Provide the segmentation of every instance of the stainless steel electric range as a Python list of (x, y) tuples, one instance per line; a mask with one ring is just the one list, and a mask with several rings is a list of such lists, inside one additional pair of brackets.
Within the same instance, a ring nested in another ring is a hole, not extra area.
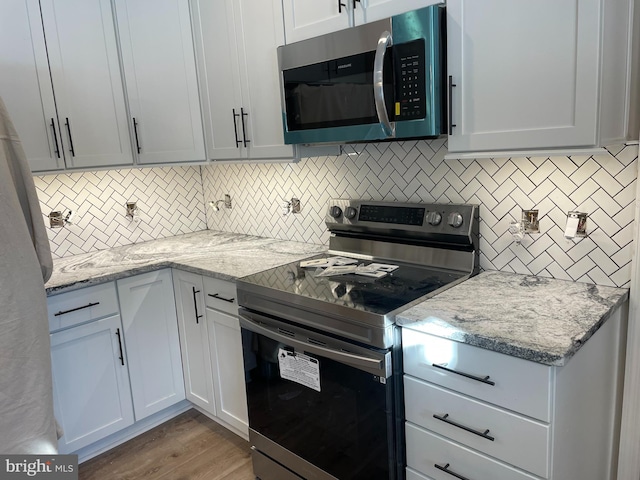
[(240, 322), (242, 329), (251, 444), (253, 449), (254, 472), (260, 480), (372, 480), (403, 479), (404, 474), (402, 372), (400, 335), (394, 321), (396, 314), (474, 275), (478, 269), (478, 206), (454, 204), (415, 204), (342, 199), (330, 201), (325, 221), (331, 233), (329, 252), (304, 263), (296, 262), (242, 278), (237, 281)]

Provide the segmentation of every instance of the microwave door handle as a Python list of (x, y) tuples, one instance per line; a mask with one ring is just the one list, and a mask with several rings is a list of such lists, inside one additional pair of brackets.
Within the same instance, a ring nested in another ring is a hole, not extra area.
[(374, 70), (373, 74), (374, 86), (374, 96), (377, 115), (383, 131), (387, 138), (391, 138), (395, 137), (395, 122), (390, 122), (385, 104), (384, 85), (384, 62), (387, 48), (393, 45), (392, 35), (389, 31), (384, 31), (378, 41), (374, 61)]

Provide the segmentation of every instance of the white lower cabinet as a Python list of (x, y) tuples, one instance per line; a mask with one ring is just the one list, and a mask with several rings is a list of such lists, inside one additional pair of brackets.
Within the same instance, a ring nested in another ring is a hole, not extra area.
[(53, 296), (48, 298), (55, 414), (64, 431), (59, 441), (60, 453), (76, 452), (157, 413), (175, 405), (185, 398), (171, 270), (165, 269), (119, 280)]
[(615, 469), (614, 454), (617, 450), (616, 432), (619, 425), (619, 399), (621, 384), (621, 346), (626, 318), (624, 307), (618, 309), (582, 348), (562, 366), (547, 366), (430, 335), (406, 328), (402, 331), (406, 425), (407, 479), (448, 480), (455, 477), (473, 480), (550, 479), (613, 480)]
[(174, 270), (174, 283), (176, 294), (187, 398), (213, 418), (246, 438), (248, 434), (248, 419), (241, 334), (237, 312), (236, 288), (234, 283), (202, 276), (184, 271)]
[(124, 334), (124, 344), (129, 362), (129, 371), (136, 422), (171, 406), (185, 398), (184, 384), (172, 279), (170, 270), (166, 269), (118, 280), (117, 284)]
[(216, 415), (216, 409), (213, 391), (212, 372), (203, 296), (203, 281), (201, 275), (174, 269), (173, 274), (180, 339), (186, 394), (187, 399), (211, 415)]
[[(55, 331), (50, 335), (55, 416), (65, 433), (59, 440), (59, 453), (70, 453), (99, 440), (132, 424), (134, 420), (126, 353), (122, 343), (123, 332), (117, 302), (111, 301), (97, 303), (91, 300), (97, 296), (109, 300), (116, 300), (115, 287), (112, 282), (106, 285), (112, 294), (108, 299), (103, 294), (105, 286), (94, 287), (53, 297), (54, 301), (49, 302), (50, 318), (63, 318), (68, 315), (75, 319), (74, 323), (64, 325), (68, 328)], [(108, 316), (96, 320), (93, 316), (98, 309), (108, 312)]]
[(247, 436), (248, 432), (248, 417), (241, 331), (237, 311), (237, 305), (234, 284), (214, 279), (204, 278), (204, 285), (207, 298), (206, 318), (213, 371), (213, 384), (218, 418)]

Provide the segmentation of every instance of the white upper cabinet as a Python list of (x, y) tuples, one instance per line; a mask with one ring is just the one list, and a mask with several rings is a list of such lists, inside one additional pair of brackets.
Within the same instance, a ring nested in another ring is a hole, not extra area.
[(435, 4), (444, 3), (440, 0), (318, 0), (314, 1), (304, 0), (283, 0), (286, 43), (291, 43), (318, 36), (350, 27), (382, 19)]
[(44, 171), (64, 168), (64, 158), (59, 139), (59, 129), (47, 59), (45, 42), (40, 15), (38, 0), (4, 0), (0, 5), (0, 69), (3, 73), (0, 77), (0, 94), (6, 106), (20, 138), (32, 171)]
[[(362, 22), (367, 23), (379, 20), (403, 13), (422, 8), (435, 4), (440, 4), (445, 2), (441, 0), (356, 0), (355, 17), (356, 26)], [(361, 2), (365, 3), (366, 8), (361, 8)]]
[(86, 168), (98, 166), (112, 166), (132, 164), (132, 156), (130, 139), (111, 3), (109, 0), (41, 0), (42, 17), (58, 115), (61, 124), (62, 138), (68, 168)]
[(175, 162), (202, 161), (206, 159), (191, 26), (189, 3), (178, 0), (115, 0), (116, 13), (126, 88), (133, 130), (134, 147), (137, 151), (138, 164), (151, 164)]
[(534, 2), (506, 0), (448, 0), (447, 5), (447, 37), (451, 127), (448, 144), (450, 152), (474, 152), (500, 150), (595, 146), (624, 139), (627, 89), (628, 0), (541, 0)]
[(347, 28), (353, 25), (353, 0), (317, 0), (313, 1), (303, 0), (283, 0), (284, 21), (287, 43), (291, 43)]
[(281, 2), (274, 0), (228, 0), (217, 2), (193, 0), (192, 4), (197, 55), (205, 116), (205, 133), (209, 158), (216, 160), (239, 159), (293, 159), (295, 154), (293, 146), (283, 144), (282, 116), (280, 100), (279, 74), (276, 48), (284, 43)]

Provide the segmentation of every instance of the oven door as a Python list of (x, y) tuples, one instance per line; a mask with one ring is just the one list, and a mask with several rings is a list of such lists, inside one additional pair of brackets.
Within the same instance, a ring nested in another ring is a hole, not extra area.
[(391, 364), (391, 351), (370, 349), (330, 337), (241, 308), (240, 321), (243, 332), (245, 364), (250, 370), (247, 375), (247, 394), (250, 432), (250, 440), (260, 460), (254, 459), (254, 474), (263, 480), (279, 477), (264, 467), (265, 456), (274, 461), (274, 472), (283, 466), (305, 479), (348, 479), (352, 480), (395, 479), (399, 468), (396, 441), (397, 418)]

